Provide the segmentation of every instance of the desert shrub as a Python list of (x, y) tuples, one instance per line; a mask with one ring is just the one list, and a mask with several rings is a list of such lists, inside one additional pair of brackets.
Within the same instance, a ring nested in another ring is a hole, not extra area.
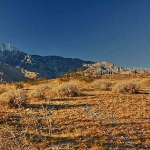
[(139, 84), (135, 81), (127, 81), (129, 82), (124, 82), (116, 83), (116, 84), (113, 89), (114, 92), (121, 93), (127, 93), (134, 94), (139, 93), (140, 88)]
[(24, 84), (22, 82), (19, 82), (15, 83), (16, 90), (17, 89), (23, 89), (24, 88)]
[(30, 79), (25, 82), (29, 84), (32, 85), (39, 85), (41, 82), (41, 80), (37, 78), (38, 79)]
[(111, 82), (108, 80), (96, 80), (90, 85), (94, 88), (97, 88), (103, 90), (109, 90), (111, 85)]
[(3, 94), (5, 94), (5, 98), (8, 103), (8, 106), (11, 108), (16, 108), (25, 107), (27, 104), (27, 95), (24, 91), (20, 89), (15, 89), (17, 90), (12, 90), (5, 93)]
[(42, 84), (44, 85), (39, 85), (34, 88), (30, 94), (31, 97), (36, 98), (42, 100), (46, 98), (46, 92), (52, 88), (46, 84)]
[(150, 79), (144, 79), (139, 82), (140, 86), (146, 87), (150, 87)]
[(4, 87), (0, 86), (0, 95), (5, 92), (6, 89)]
[(58, 94), (59, 96), (63, 96), (72, 97), (79, 96), (80, 94), (80, 83), (81, 85), (80, 81), (76, 80), (71, 80), (73, 81), (65, 82), (61, 83), (57, 88)]

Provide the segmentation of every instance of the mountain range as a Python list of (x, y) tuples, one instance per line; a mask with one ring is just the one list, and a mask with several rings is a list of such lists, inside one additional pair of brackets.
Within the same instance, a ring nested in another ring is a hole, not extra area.
[(36, 78), (40, 78), (44, 77), (49, 78), (53, 78), (60, 77), (69, 70), (77, 70), (77, 68), (84, 68), (82, 69), (86, 72), (84, 73), (90, 73), (97, 76), (102, 74), (111, 73), (109, 74), (117, 73), (123, 71), (123, 68), (108, 62), (102, 62), (86, 61), (76, 58), (65, 58), (58, 56), (49, 56), (31, 55), (26, 53), (15, 47), (10, 44), (6, 44), (0, 43), (0, 70), (3, 80), (8, 81), (19, 81), (31, 79)]

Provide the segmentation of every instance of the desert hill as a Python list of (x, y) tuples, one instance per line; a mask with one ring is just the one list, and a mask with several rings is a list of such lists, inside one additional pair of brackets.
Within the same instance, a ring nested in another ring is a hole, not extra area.
[(107, 62), (99, 62), (87, 61), (81, 60), (77, 58), (65, 58), (58, 56), (46, 56), (32, 55), (28, 54), (13, 46), (9, 44), (2, 44), (1, 42), (0, 47), (0, 61), (1, 63), (0, 67), (0, 71), (4, 73), (4, 80), (9, 81), (14, 81), (27, 80), (28, 78), (45, 77), (49, 79), (52, 78), (60, 77), (69, 70), (73, 70), (74, 71), (78, 69), (76, 68), (82, 68), (84, 69), (86, 73), (91, 73), (95, 76), (103, 74), (111, 74), (118, 73), (123, 71), (123, 68), (114, 65), (114, 64)]

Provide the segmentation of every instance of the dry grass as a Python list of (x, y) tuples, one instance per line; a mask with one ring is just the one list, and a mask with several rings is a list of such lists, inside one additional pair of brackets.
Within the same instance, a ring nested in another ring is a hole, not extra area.
[(62, 96), (72, 97), (79, 96), (80, 95), (81, 83), (80, 81), (76, 80), (71, 80), (73, 81), (65, 82), (61, 83), (60, 85), (55, 88), (58, 93), (59, 96), (64, 97)]
[(18, 150), (24, 149), (29, 150), (29, 146), (27, 142), (26, 144), (26, 140), (24, 135), (20, 135), (16, 136), (14, 132), (13, 134), (13, 130), (11, 130), (11, 128), (2, 127), (1, 129), (0, 127), (0, 150), (15, 150), (13, 149)]
[(141, 86), (146, 87), (150, 87), (150, 79), (142, 79), (139, 83)]
[(107, 90), (105, 91), (109, 90), (111, 85), (112, 85), (110, 81), (111, 80), (104, 80), (98, 79), (100, 80), (96, 80), (92, 82), (91, 86), (94, 88), (100, 89), (103, 90)]
[(27, 93), (26, 95), (25, 91), (18, 89), (14, 90), (12, 90), (5, 92), (2, 96), (1, 94), (1, 98), (3, 98), (3, 100), (7, 102), (8, 106), (11, 108), (16, 108), (25, 107), (27, 104)]
[[(46, 101), (43, 99), (37, 101), (37, 98), (30, 96), (29, 101), (25, 108), (18, 109), (14, 108), (5, 108), (0, 104), (0, 150), (11, 149), (22, 149), (24, 150), (29, 149), (37, 150), (41, 149), (45, 150), (52, 149), (82, 150), (86, 149), (90, 150), (113, 149), (150, 149), (150, 126), (149, 122), (150, 114), (150, 98), (149, 94), (139, 93), (146, 89), (142, 85), (138, 95), (128, 93), (122, 94), (104, 90), (91, 88), (82, 83), (71, 85), (72, 81), (68, 82), (61, 82), (58, 80), (51, 80), (46, 83), (48, 84), (31, 85), (26, 92), (29, 96), (36, 88), (42, 89), (42, 86), (52, 87), (52, 89), (46, 88), (44, 94), (44, 96), (48, 98), (52, 91), (53, 95), (50, 101)], [(65, 85), (70, 84), (74, 91), (79, 85), (80, 93), (85, 93), (74, 98), (74, 94), (62, 94), (60, 98), (57, 95), (56, 89), (64, 84)], [(111, 75), (111, 83), (119, 83), (123, 81), (130, 81), (130, 78), (121, 75), (116, 77)], [(7, 85), (5, 94), (9, 92), (9, 86), (12, 90), (13, 85)], [(3, 93), (0, 97), (0, 102), (2, 99)], [(146, 90), (150, 91), (148, 87)]]
[(43, 84), (36, 86), (32, 87), (32, 91), (30, 93), (30, 97), (33, 98), (38, 98), (36, 99), (40, 100), (46, 99), (46, 93), (51, 91), (52, 89), (52, 87), (48, 84)]
[(122, 93), (126, 93), (135, 94), (139, 93), (140, 87), (138, 82), (136, 81), (130, 80), (132, 81), (122, 82), (116, 83), (113, 88), (114, 93), (115, 92)]

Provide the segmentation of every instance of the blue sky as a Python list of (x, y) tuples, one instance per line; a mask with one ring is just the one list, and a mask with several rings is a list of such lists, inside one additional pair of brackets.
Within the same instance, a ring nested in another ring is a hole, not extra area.
[(108, 61), (123, 67), (150, 67), (150, 0), (0, 0), (0, 43), (10, 43), (23, 51), (30, 54), (47, 55), (56, 55), (66, 57), (76, 57), (84, 60), (103, 61)]

